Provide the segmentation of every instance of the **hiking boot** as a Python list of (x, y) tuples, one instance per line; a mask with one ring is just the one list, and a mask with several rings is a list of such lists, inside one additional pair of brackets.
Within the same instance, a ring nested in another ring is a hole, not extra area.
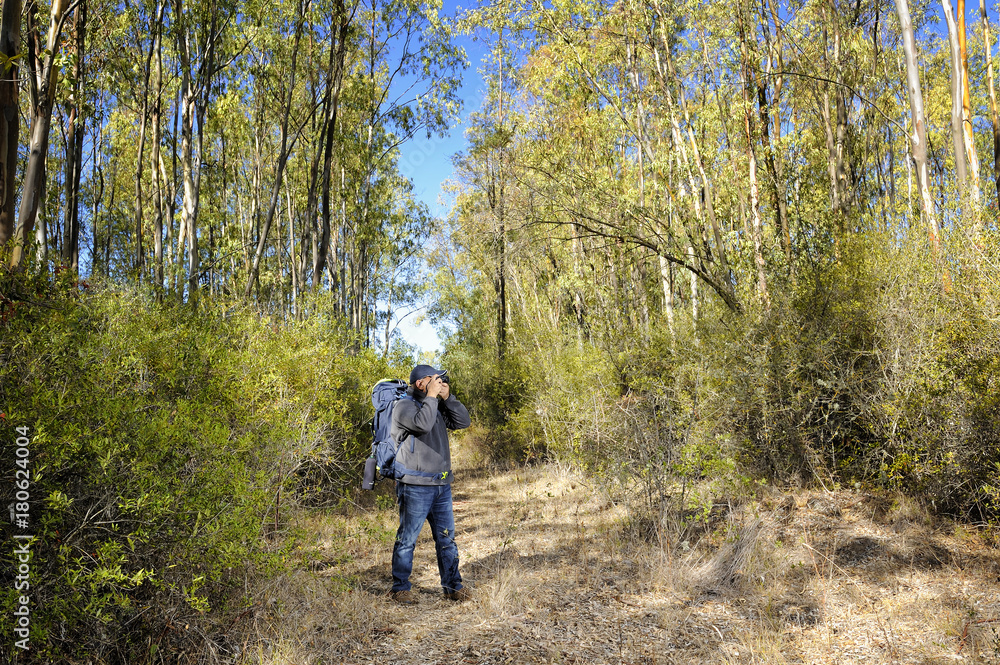
[(391, 600), (399, 604), (409, 605), (417, 602), (413, 593), (409, 590), (402, 590), (400, 591), (392, 591), (389, 595)]
[(446, 599), (454, 601), (462, 602), (473, 599), (472, 593), (467, 587), (463, 587), (453, 592), (447, 592), (444, 594)]

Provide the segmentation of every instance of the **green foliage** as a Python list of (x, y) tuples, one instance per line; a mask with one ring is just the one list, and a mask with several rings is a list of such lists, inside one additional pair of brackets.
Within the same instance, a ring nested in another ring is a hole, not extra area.
[[(144, 295), (111, 289), (88, 293), (63, 277), (51, 283), (27, 275), (4, 274), (0, 292), (18, 295), (16, 311), (5, 320), (0, 380), (6, 412), (0, 449), (6, 486), (13, 486), (14, 426), (28, 426), (31, 432), (32, 634), (33, 656), (45, 661), (92, 659), (98, 662), (145, 662), (151, 643), (162, 653), (175, 653), (200, 633), (225, 644), (226, 626), (248, 607), (247, 583), (283, 570), (296, 539), (286, 528), (287, 515), (298, 506), (339, 500), (347, 483), (355, 482), (369, 443), (370, 377), (399, 373), (371, 354), (347, 355), (350, 342), (323, 312), (325, 304), (319, 299), (308, 322), (291, 324), (255, 313), (251, 308), (228, 302), (203, 300), (200, 312), (177, 306), (156, 307)], [(6, 584), (0, 604), (7, 635), (15, 593)], [(4, 540), (9, 542), (11, 525), (3, 524)], [(22, 295), (34, 289), (30, 303)]]
[(524, 406), (527, 387), (531, 381), (531, 370), (519, 359), (524, 358), (515, 352), (501, 363), (497, 361), (495, 350), (474, 343), (471, 348), (455, 345), (443, 356), (441, 363), (449, 371), (456, 394), (469, 409), (475, 421), (486, 427), (489, 433), (483, 447), (486, 460), (491, 463), (503, 463), (523, 459), (533, 442), (520, 431), (515, 417)]
[[(478, 413), (492, 428), (488, 437), (492, 454), (514, 461), (544, 455), (582, 466), (607, 485), (622, 487), (657, 524), (694, 524), (692, 514), (713, 503), (703, 484), (728, 497), (754, 491), (760, 481), (898, 489), (926, 498), (941, 510), (981, 521), (1000, 517), (996, 477), (1000, 456), (995, 442), (1000, 438), (1000, 341), (995, 324), (1000, 303), (994, 294), (995, 271), (985, 269), (981, 258), (966, 258), (962, 246), (949, 248), (959, 258), (946, 273), (927, 263), (922, 233), (894, 239), (871, 231), (843, 234), (825, 251), (821, 244), (795, 264), (789, 274), (773, 276), (771, 304), (745, 316), (733, 315), (717, 300), (705, 298), (697, 322), (688, 309), (677, 312), (672, 325), (658, 313), (647, 333), (615, 308), (601, 309), (601, 302), (622, 303), (600, 293), (602, 286), (557, 279), (512, 306), (510, 363), (506, 372), (496, 368), (491, 303), (479, 295), (488, 288), (470, 274), (464, 298), (460, 283), (447, 281), (441, 308), (462, 308), (453, 318), (463, 324), (447, 342), (445, 358), (467, 371)], [(581, 330), (578, 319), (551, 310), (558, 290), (591, 289), (585, 297), (592, 325)], [(538, 264), (527, 261), (512, 268), (517, 280), (537, 279)], [(988, 235), (976, 251), (993, 255), (992, 238)], [(503, 391), (507, 408), (499, 419), (494, 406)]]
[[(955, 237), (931, 252), (913, 186), (907, 132), (908, 103), (904, 77), (887, 73), (900, 26), (874, 6), (847, 13), (813, 5), (728, 5), (698, 2), (610, 6), (589, 2), (511, 5), (469, 10), (460, 25), (495, 44), (483, 72), (489, 87), (480, 112), (471, 117), (470, 150), (455, 160), (459, 181), (449, 236), (432, 261), (438, 268), (437, 318), (455, 325), (444, 354), (475, 377), (479, 415), (488, 417), (495, 451), (516, 460), (542, 453), (583, 466), (604, 482), (632, 492), (659, 523), (712, 502), (688, 493), (694, 483), (739, 495), (762, 480), (903, 489), (931, 500), (938, 508), (978, 519), (998, 519), (996, 473), (1000, 428), (997, 249), (992, 187), (983, 187), (981, 199), (964, 198), (953, 184), (949, 108), (949, 56), (946, 42), (924, 33), (919, 44), (936, 214)], [(974, 115), (987, 108), (984, 88), (972, 88)], [(918, 31), (934, 17), (923, 5), (914, 8)], [(969, 42), (973, 61), (983, 53), (975, 37)], [(988, 133), (978, 131), (981, 156)]]

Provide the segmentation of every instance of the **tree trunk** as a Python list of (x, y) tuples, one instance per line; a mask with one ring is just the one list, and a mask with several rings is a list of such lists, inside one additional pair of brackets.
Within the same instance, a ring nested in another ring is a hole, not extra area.
[[(778, 147), (776, 143), (780, 136), (780, 97), (782, 85), (780, 51), (780, 39), (778, 46), (778, 73), (775, 82), (773, 99), (768, 99), (768, 80), (772, 77), (774, 68), (773, 54), (774, 48), (772, 43), (768, 18), (761, 7), (761, 24), (764, 28), (765, 39), (768, 51), (766, 60), (767, 66), (766, 77), (757, 83), (757, 95), (765, 156), (772, 186), (772, 192), (775, 202), (775, 227), (780, 230), (782, 243), (785, 253), (787, 265), (791, 264), (790, 240), (788, 228), (786, 192), (783, 170)], [(771, 138), (772, 115), (776, 135), (774, 144)]]
[(930, 241), (935, 259), (940, 261), (940, 229), (938, 225), (930, 192), (927, 164), (927, 144), (924, 112), (912, 25), (907, 0), (895, 0), (898, 18), (900, 22), (907, 76), (908, 94), (914, 131), (910, 136), (913, 159), (915, 164), (924, 220), (928, 225)]
[[(41, 183), (39, 189), (40, 194), (38, 205), (38, 213), (35, 226), (35, 245), (39, 250), (39, 258), (43, 265), (47, 265), (49, 260), (48, 219), (44, 214), (48, 193), (47, 180), (48, 172), (47, 167), (42, 170)], [(47, 154), (50, 136), (46, 135), (43, 142), (42, 153)], [(58, 229), (55, 229), (55, 240), (58, 244)], [(59, 247), (54, 247), (57, 251)]]
[(154, 269), (155, 293), (158, 301), (162, 301), (164, 285), (163, 226), (163, 193), (164, 185), (160, 177), (160, 143), (162, 139), (161, 117), (162, 109), (162, 32), (165, 1), (159, 0), (156, 23), (153, 27), (154, 89), (152, 112), (152, 144), (151, 175), (155, 197), (153, 226), (154, 242)]
[[(199, 190), (197, 185), (194, 161), (194, 95), (187, 67), (182, 75), (181, 94), (181, 164), (183, 187), (182, 209), (177, 251), (178, 263), (180, 265), (185, 242), (188, 246), (189, 266), (189, 298), (194, 299), (198, 284), (197, 274), (198, 260), (196, 221), (198, 206)], [(184, 287), (178, 283), (180, 297)]]
[[(693, 158), (698, 171), (705, 208), (715, 245), (714, 255), (710, 250), (706, 253), (709, 259), (718, 260), (721, 276), (719, 282), (728, 288), (732, 285), (727, 247), (724, 242), (715, 209), (715, 195), (711, 179), (707, 176), (700, 150), (696, 139), (686, 98), (685, 87), (676, 72), (664, 27), (665, 16), (658, 0), (654, 4), (659, 20), (659, 43), (654, 42), (653, 47), (657, 72), (663, 92), (669, 103), (670, 92), (660, 61), (660, 51), (662, 50), (670, 78), (677, 88), (679, 105), (685, 121), (687, 141), (691, 144)], [(707, 51), (707, 41), (702, 41), (703, 52), (706, 57), (704, 65), (708, 66)]]
[[(188, 253), (188, 296), (191, 303), (197, 303), (200, 277), (200, 257), (198, 243), (197, 219), (200, 201), (201, 165), (203, 153), (204, 128), (212, 81), (216, 73), (215, 67), (216, 45), (220, 37), (219, 18), (214, 1), (210, 9), (210, 16), (205, 43), (196, 47), (196, 52), (202, 59), (196, 64), (192, 58), (192, 40), (195, 36), (190, 16), (183, 11), (176, 11), (179, 65), (181, 70), (180, 102), (181, 106), (181, 164), (183, 183), (183, 194), (181, 235), (186, 236)], [(181, 250), (178, 246), (178, 259)]]
[(141, 283), (144, 270), (143, 221), (142, 175), (144, 168), (144, 154), (146, 138), (146, 130), (148, 115), (148, 82), (147, 84), (142, 105), (136, 168), (134, 175), (135, 201), (134, 199), (135, 246), (134, 267), (137, 283)]
[(781, 221), (782, 244), (785, 251), (787, 264), (792, 269), (790, 230), (788, 219), (786, 197), (788, 184), (784, 169), (784, 163), (781, 147), (782, 130), (780, 101), (783, 88), (783, 74), (784, 70), (783, 53), (783, 32), (775, 0), (767, 0), (775, 27), (775, 51), (777, 68), (778, 72), (775, 77), (774, 94), (772, 107), (773, 113), (773, 130), (775, 147), (771, 153), (774, 161), (775, 174), (778, 181), (778, 190), (781, 196), (783, 211), (779, 213)]
[[(95, 129), (95, 136), (91, 143), (91, 161), (92, 167), (90, 180), (92, 188), (91, 222), (93, 230), (92, 273), (101, 275), (99, 245), (99, 214), (105, 187), (102, 162), (103, 156), (103, 130), (99, 124)], [(105, 265), (103, 275), (107, 277), (108, 269)]]
[[(833, 172), (836, 180), (837, 202), (837, 212), (844, 213), (851, 207), (855, 198), (853, 188), (848, 174), (847, 153), (848, 114), (843, 81), (843, 69), (841, 63), (841, 53), (843, 46), (843, 41), (837, 9), (831, 0), (830, 4), (832, 23), (834, 29), (833, 52), (833, 70), (829, 76), (835, 80), (833, 99), (834, 103), (835, 125), (833, 140)], [(846, 217), (842, 214), (837, 217), (841, 231), (845, 230)]]
[[(73, 179), (72, 230), (71, 236), (72, 246), (70, 257), (70, 268), (77, 273), (79, 269), (79, 251), (81, 227), (79, 212), (80, 189), (85, 133), (85, 120), (78, 111), (78, 121), (79, 127), (75, 134), (74, 163)], [(82, 97), (84, 88), (83, 84), (85, 76), (84, 65), (84, 58), (86, 41), (87, 7), (86, 0), (82, 0), (77, 12), (81, 15), (77, 29), (77, 44), (78, 60), (75, 66), (76, 83), (78, 87), (78, 94)], [(81, 104), (78, 99), (77, 105)]]
[(300, 289), (299, 284), (300, 265), (295, 246), (295, 212), (291, 195), (291, 188), (286, 180), (285, 186), (286, 208), (287, 209), (289, 236), (289, 250), (291, 281), (292, 315), (296, 321), (300, 320), (301, 312), (299, 293)]
[[(54, 64), (56, 58), (58, 41), (62, 26), (63, 15), (69, 4), (69, 0), (56, 0), (52, 5), (49, 30), (45, 50), (29, 53), (29, 57), (37, 63), (35, 74), (31, 80), (33, 103), (28, 162), (25, 171), (21, 202), (19, 208), (15, 241), (10, 264), (12, 268), (18, 268), (29, 248), (38, 214), (44, 179), (50, 125), (58, 71)], [(34, 18), (37, 11), (36, 3), (32, 1), (29, 6), (29, 41), (38, 47), (40, 38)]]
[[(299, 280), (301, 291), (305, 291), (308, 274), (307, 266), (314, 268), (318, 252), (318, 234), (317, 219), (319, 204), (320, 165), (322, 161), (326, 144), (326, 139), (328, 108), (331, 96), (327, 94), (322, 106), (323, 112), (314, 158), (310, 161), (309, 182), (306, 207), (301, 239), (301, 255)], [(315, 275), (314, 279), (320, 280), (321, 274)], [(317, 95), (313, 90), (313, 100)], [(308, 261), (311, 254), (313, 262)]]
[(847, 110), (848, 106), (841, 78), (839, 63), (838, 64), (838, 84), (835, 97), (836, 107), (836, 172), (841, 211), (846, 212), (853, 207), (856, 200), (856, 194), (853, 179), (850, 173), (848, 163), (848, 132), (849, 118)]
[(16, 200), (15, 185), (20, 122), (19, 105), (18, 61), (14, 58), (20, 50), (21, 0), (3, 0), (2, 13), (0, 20), (0, 51), (7, 63), (0, 76), (0, 251), (14, 235), (15, 227), (15, 204)]
[(64, 179), (63, 184), (64, 193), (63, 230), (63, 241), (61, 255), (62, 265), (71, 266), (74, 253), (74, 220), (75, 198), (74, 183), (76, 144), (77, 107), (75, 103), (69, 112), (65, 137)]
[(985, 6), (985, 0), (980, 0), (980, 11), (983, 29), (983, 40), (985, 47), (986, 65), (991, 118), (993, 134), (994, 175), (997, 193), (997, 201), (1000, 206), (1000, 116), (998, 112), (994, 81), (993, 62), (992, 64), (990, 28)]
[(322, 280), (322, 272), (326, 264), (330, 245), (331, 223), (331, 195), (334, 135), (336, 127), (346, 54), (346, 44), (351, 18), (347, 11), (344, 0), (335, 0), (335, 14), (337, 22), (336, 44), (331, 44), (329, 89), (330, 101), (326, 118), (326, 143), (324, 153), (323, 182), (321, 203), (322, 227), (319, 231), (319, 242), (314, 257), (313, 288), (316, 292)]
[[(645, 185), (643, 155), (643, 145), (645, 141), (645, 115), (642, 102), (641, 89), (641, 81), (638, 71), (638, 60), (637, 49), (633, 49), (631, 42), (627, 42), (627, 48), (631, 70), (633, 88), (636, 99), (636, 130), (639, 134), (637, 150), (638, 164), (639, 206), (645, 208)], [(638, 275), (637, 279), (643, 328), (644, 339), (649, 339), (649, 324), (650, 320), (648, 298), (646, 291), (646, 269), (644, 257), (639, 257), (637, 267)]]
[(749, 59), (746, 41), (746, 34), (741, 21), (741, 27), (740, 31), (742, 63), (741, 64), (746, 150), (749, 169), (751, 221), (751, 233), (754, 249), (754, 260), (757, 271), (757, 283), (758, 291), (762, 301), (766, 308), (771, 307), (766, 283), (765, 266), (763, 255), (762, 227), (761, 223), (759, 199), (759, 189), (757, 179), (757, 167), (753, 136), (753, 114), (751, 110), (750, 90), (751, 84), (749, 68)]
[(177, 229), (177, 234), (181, 239), (174, 238), (178, 184), (177, 174), (178, 150), (178, 138), (180, 134), (181, 94), (178, 90), (177, 98), (173, 105), (173, 128), (170, 155), (171, 170), (168, 177), (165, 163), (161, 158), (160, 167), (161, 174), (166, 190), (164, 200), (166, 212), (165, 217), (167, 225), (165, 232), (165, 243), (167, 254), (165, 261), (170, 270), (167, 276), (167, 288), (179, 296), (183, 288), (178, 286), (180, 268), (181, 246), (183, 242), (183, 218)]
[(299, 2), (296, 13), (296, 22), (288, 89), (287, 98), (281, 122), (280, 135), (280, 147), (274, 174), (271, 198), (246, 284), (244, 297), (249, 299), (258, 276), (261, 257), (265, 248), (269, 231), (274, 219), (279, 201), (283, 176), (289, 154), (288, 137), (288, 127), (294, 94), (298, 53), (303, 21), (302, 15), (303, 3)]
[(672, 343), (676, 341), (676, 333), (674, 323), (673, 273), (672, 267), (664, 256), (658, 255), (662, 285), (664, 296), (664, 308)]
[(827, 153), (827, 174), (830, 182), (831, 200), (831, 209), (835, 212), (840, 212), (842, 205), (836, 166), (836, 143), (831, 118), (829, 85), (828, 83), (824, 85), (823, 99), (820, 110), (825, 134)]
[(499, 202), (497, 214), (498, 230), (496, 238), (497, 251), (496, 262), (496, 281), (497, 299), (496, 303), (498, 322), (497, 338), (498, 348), (498, 359), (502, 366), (506, 356), (507, 328), (507, 303), (506, 284), (507, 262), (505, 205), (503, 201), (504, 191), (501, 185), (499, 196)]
[(967, 160), (963, 126), (963, 90), (961, 56), (953, 8), (950, 0), (941, 0), (946, 19), (951, 57), (951, 93), (952, 97), (951, 120), (951, 126), (957, 177), (961, 199), (965, 213), (969, 212), (968, 198), (970, 193), (967, 172)]
[[(692, 321), (696, 328), (699, 315), (699, 300), (697, 275), (692, 271), (690, 275), (691, 303)], [(696, 265), (696, 257), (694, 247), (688, 244), (687, 251), (687, 257), (691, 265)]]
[(823, 61), (827, 81), (823, 85), (823, 94), (820, 109), (825, 135), (827, 154), (827, 172), (830, 183), (831, 201), (831, 209), (838, 214), (842, 208), (842, 197), (839, 188), (839, 180), (837, 176), (836, 149), (836, 143), (830, 109), (830, 79), (832, 74), (827, 55), (829, 48), (829, 42), (827, 26), (829, 19), (824, 6), (823, 11), (823, 27), (821, 28)]
[[(962, 121), (965, 147), (969, 168), (971, 194), (973, 202), (978, 204), (980, 197), (979, 164), (973, 133), (967, 48), (966, 41), (966, 29), (965, 0), (957, 0), (958, 18), (958, 35), (963, 91), (963, 106)], [(972, 212), (978, 221), (978, 210)], [(990, 48), (989, 43), (985, 41), (986, 51)]]
[(577, 283), (573, 288), (573, 304), (577, 330), (577, 348), (582, 353), (585, 334), (587, 315), (582, 292), (582, 285), (585, 280), (585, 274), (583, 268), (584, 257), (583, 242), (579, 235), (579, 228), (575, 224), (571, 226), (572, 240), (573, 268)]

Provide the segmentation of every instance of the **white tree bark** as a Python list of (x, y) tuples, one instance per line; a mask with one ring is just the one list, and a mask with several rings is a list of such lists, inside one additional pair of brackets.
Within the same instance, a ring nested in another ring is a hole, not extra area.
[[(969, 188), (967, 166), (967, 159), (964, 135), (962, 126), (963, 116), (962, 104), (963, 92), (962, 69), (957, 27), (955, 21), (955, 17), (951, 0), (941, 0), (947, 26), (951, 58), (951, 91), (952, 99), (951, 126), (955, 157), (956, 174), (963, 204), (967, 203)], [(897, 1), (897, 12), (899, 4)]]
[(940, 228), (935, 214), (933, 201), (930, 194), (927, 166), (927, 151), (926, 128), (913, 30), (907, 0), (895, 0), (903, 41), (904, 56), (906, 65), (908, 94), (914, 130), (910, 137), (913, 160), (915, 166), (923, 216), (928, 226), (931, 245), (937, 259), (940, 251)]

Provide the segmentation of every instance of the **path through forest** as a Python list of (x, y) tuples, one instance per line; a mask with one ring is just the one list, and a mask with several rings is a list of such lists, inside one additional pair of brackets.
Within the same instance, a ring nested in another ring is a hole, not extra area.
[(387, 598), (393, 512), (388, 506), (315, 524), (320, 558), (315, 572), (274, 594), (284, 597), (277, 615), (284, 636), (266, 662), (379, 663), (617, 663), (891, 663), (1000, 662), (1000, 555), (977, 536), (952, 523), (933, 519), (912, 504), (853, 492), (800, 491), (713, 509), (710, 528), (692, 534), (669, 556), (628, 524), (623, 508), (587, 480), (559, 467), (545, 466), (494, 474), (472, 470), (456, 474), (455, 507), (463, 576), (477, 590), (476, 600), (460, 604), (442, 599), (432, 542), (425, 528), (416, 551), (413, 581), (419, 603), (400, 607)]

